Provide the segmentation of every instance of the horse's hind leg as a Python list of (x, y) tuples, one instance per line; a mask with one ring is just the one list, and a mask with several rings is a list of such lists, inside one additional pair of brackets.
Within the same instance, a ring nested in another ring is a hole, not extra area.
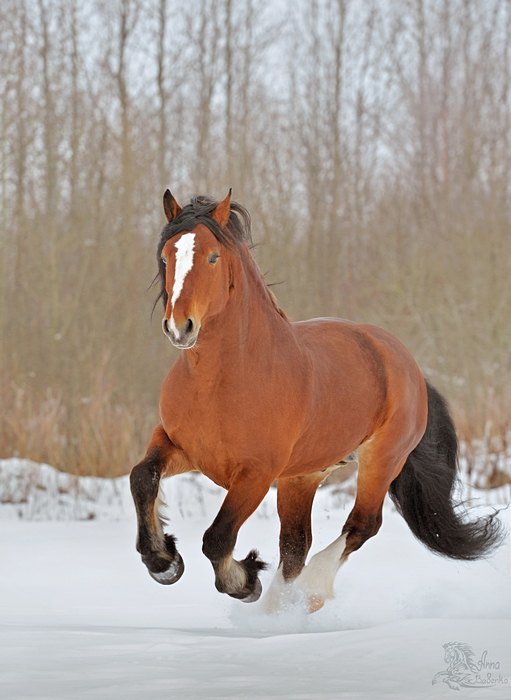
[(252, 550), (244, 560), (240, 561), (235, 560), (232, 555), (240, 527), (255, 510), (270, 488), (272, 479), (247, 470), (240, 473), (230, 487), (220, 510), (213, 523), (204, 534), (203, 543), (203, 552), (212, 563), (215, 574), (215, 585), (218, 591), (247, 602), (253, 602), (259, 598), (262, 590), (258, 575), (259, 571), (265, 568), (265, 564), (259, 560), (257, 551)]
[(396, 448), (399, 440), (392, 441), (392, 436), (388, 434), (375, 436), (360, 449), (356, 501), (339, 537), (327, 547), (314, 556), (298, 578), (296, 582), (308, 599), (309, 609), (313, 611), (319, 609), (327, 599), (333, 598), (334, 594), (333, 589), (335, 577), (338, 570), (352, 552), (360, 548), (365, 541), (377, 534), (382, 522), (382, 509), (385, 496), (392, 482), (400, 472), (413, 445)]
[(341, 563), (345, 561), (352, 552), (357, 550), (370, 538), (377, 534), (382, 524), (382, 512), (384, 500), (391, 484), (401, 471), (411, 450), (407, 449), (404, 454), (386, 446), (386, 441), (378, 443), (375, 438), (374, 445), (370, 442), (361, 451), (355, 503), (343, 527), (342, 534), (346, 541)]
[(185, 472), (190, 470), (189, 464), (183, 453), (174, 446), (160, 425), (154, 431), (143, 460), (132, 469), (130, 477), (131, 490), (136, 509), (138, 524), (137, 548), (152, 578), (163, 584), (173, 584), (183, 575), (184, 563), (176, 548), (174, 536), (163, 533), (163, 520), (159, 510), (161, 504), (160, 487), (161, 478)]

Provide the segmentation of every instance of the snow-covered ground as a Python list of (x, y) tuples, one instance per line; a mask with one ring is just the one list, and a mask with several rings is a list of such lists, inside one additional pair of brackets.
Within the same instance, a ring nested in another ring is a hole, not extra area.
[[(338, 574), (335, 600), (313, 615), (293, 607), (274, 617), (263, 614), (260, 603), (246, 605), (215, 592), (210, 564), (201, 553), (202, 534), (216, 513), (223, 495), (219, 489), (186, 476), (166, 482), (172, 531), (177, 535), (187, 570), (175, 586), (162, 587), (149, 577), (135, 550), (135, 519), (124, 478), (116, 482), (74, 481), (73, 486), (50, 469), (33, 468), (32, 483), (42, 480), (44, 488), (26, 491), (24, 502), (0, 504), (0, 698), (4, 700), (29, 698), (123, 700), (159, 697), (172, 699), (275, 698), (303, 699), (428, 698), (511, 698), (511, 549), (509, 541), (489, 560), (467, 564), (445, 560), (431, 554), (413, 538), (403, 520), (388, 505), (380, 533), (351, 558)], [(267, 589), (277, 562), (278, 522), (275, 512), (275, 494), (271, 492), (260, 509), (241, 530), (237, 551), (242, 556), (256, 546), (272, 568), (261, 576)], [(350, 508), (325, 488), (318, 493), (314, 513), (314, 552), (338, 536)], [(18, 462), (0, 462), (0, 503), (5, 498), (8, 473), (24, 473), (29, 465)], [(449, 672), (444, 656), (458, 649), (457, 671)], [(494, 681), (492, 687), (465, 687), (478, 677)], [(46, 520), (53, 512), (61, 520)], [(500, 516), (509, 522), (509, 510)]]

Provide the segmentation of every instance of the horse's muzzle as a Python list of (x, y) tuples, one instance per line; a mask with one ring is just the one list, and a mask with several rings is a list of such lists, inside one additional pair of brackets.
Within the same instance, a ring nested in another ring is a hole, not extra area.
[(191, 318), (186, 319), (184, 323), (178, 326), (171, 320), (164, 318), (162, 322), (162, 328), (164, 333), (175, 347), (179, 349), (189, 349), (195, 345), (200, 328), (200, 324), (198, 324)]

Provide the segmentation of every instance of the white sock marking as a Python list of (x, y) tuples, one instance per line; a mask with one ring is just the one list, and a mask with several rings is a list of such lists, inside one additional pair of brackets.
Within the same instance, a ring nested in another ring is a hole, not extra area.
[[(193, 267), (195, 233), (184, 233), (175, 245), (176, 251), (176, 262), (173, 289), (171, 300), (172, 309), (174, 309), (175, 304), (179, 297), (183, 288), (184, 282), (187, 275)], [(177, 336), (178, 334), (173, 317), (173, 310), (170, 320), (171, 329)]]
[(328, 546), (313, 556), (309, 563), (306, 565), (296, 580), (296, 585), (308, 595), (311, 595), (325, 599), (329, 599), (334, 597), (334, 592), (333, 587), (336, 574), (341, 564), (341, 557), (346, 545), (347, 534), (340, 536)]
[[(341, 557), (345, 549), (347, 535), (341, 535), (327, 547), (312, 557), (310, 561), (302, 570), (298, 577), (288, 582), (284, 578), (282, 572), (282, 566), (279, 567), (263, 601), (264, 611), (269, 614), (280, 612), (298, 605), (305, 604), (310, 613), (320, 608), (323, 602), (334, 597), (334, 581), (338, 570), (341, 564)], [(322, 603), (316, 606), (318, 602)]]
[(219, 569), (217, 575), (222, 581), (229, 592), (237, 592), (244, 588), (247, 581), (247, 576), (245, 570), (241, 564), (230, 555), (219, 564)]
[(274, 614), (296, 606), (300, 603), (301, 593), (293, 586), (293, 582), (287, 584), (282, 573), (282, 565), (280, 565), (274, 577), (270, 586), (263, 599), (263, 609), (268, 614)]

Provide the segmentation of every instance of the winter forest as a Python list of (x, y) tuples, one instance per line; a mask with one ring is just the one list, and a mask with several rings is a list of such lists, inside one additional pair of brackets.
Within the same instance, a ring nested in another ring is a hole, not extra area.
[(478, 485), (497, 486), (510, 480), (501, 456), (508, 453), (511, 404), (511, 284), (511, 7), (508, 0), (410, 0), (380, 1), (155, 0), (1, 0), (0, 9), (0, 375), (4, 410), (0, 419), (0, 456), (23, 456), (80, 474), (113, 475), (126, 474), (141, 454), (157, 415), (158, 388), (174, 354), (160, 333), (160, 305), (151, 317), (156, 246), (163, 221), (161, 195), (168, 186), (182, 205), (198, 192), (222, 199), (229, 188), (251, 214), (256, 258), (284, 309), (294, 319), (330, 315), (376, 323), (398, 336), (411, 349), (424, 371), (449, 399), (470, 465), (486, 454)]

